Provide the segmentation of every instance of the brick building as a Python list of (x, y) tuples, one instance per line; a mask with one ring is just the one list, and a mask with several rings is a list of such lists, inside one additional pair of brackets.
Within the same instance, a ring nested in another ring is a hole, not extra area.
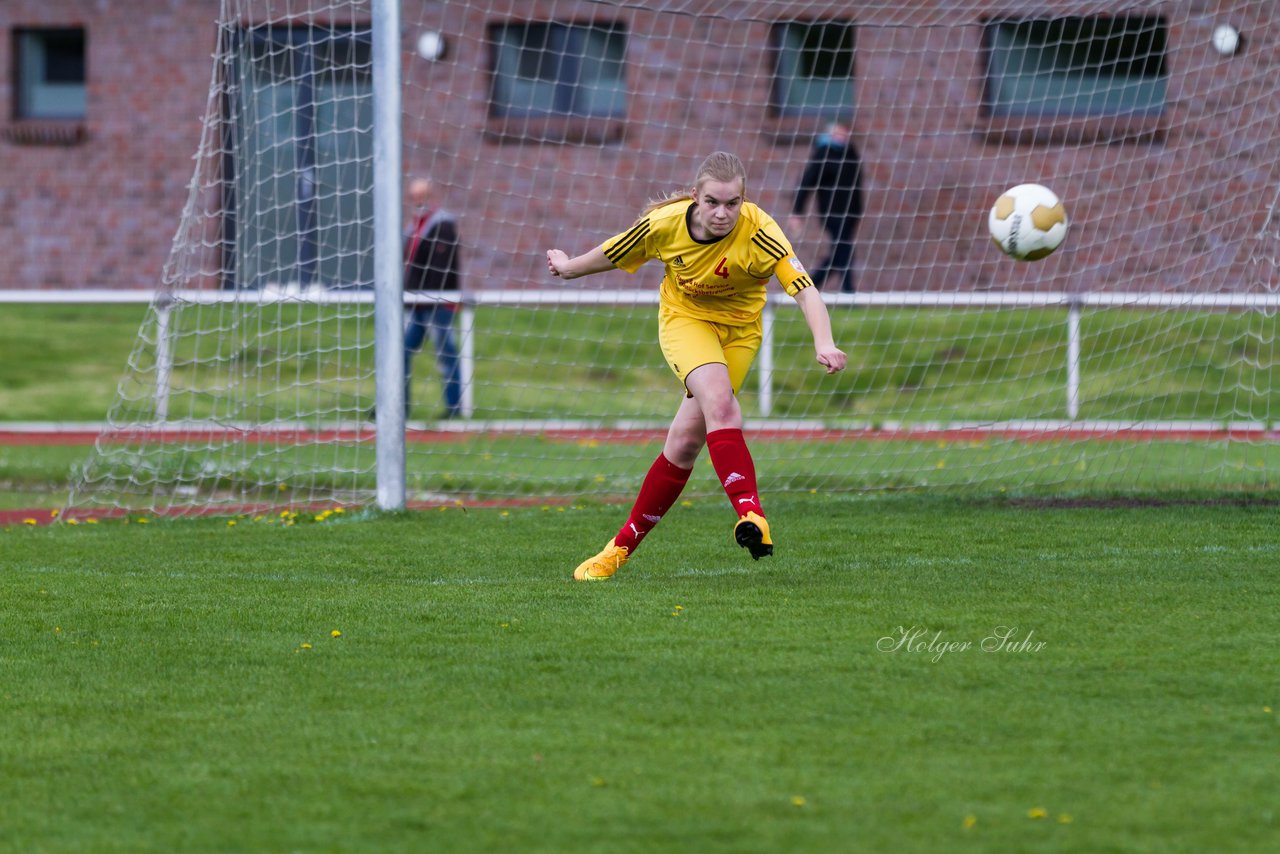
[[(786, 214), (812, 136), (832, 114), (850, 115), (866, 165), (869, 208), (859, 234), (859, 289), (1267, 290), (1275, 279), (1271, 213), (1280, 177), (1280, 55), (1272, 0), (1063, 0), (1049, 3), (1006, 0), (612, 3), (577, 0), (405, 0), (401, 5), (405, 168), (431, 175), (462, 223), (469, 287), (546, 287), (542, 250), (552, 245), (578, 252), (627, 225), (645, 199), (688, 183), (701, 156), (717, 147), (735, 150), (750, 167), (749, 195), (777, 215)], [(267, 19), (247, 0), (6, 0), (0, 17), (0, 288), (155, 288), (165, 276), (183, 287), (309, 280), (338, 285), (367, 283), (367, 166), (368, 91), (366, 44), (347, 35), (368, 25), (368, 3), (323, 5), (317, 14)], [(1073, 223), (1068, 246), (1048, 263), (1016, 266), (999, 256), (985, 239), (985, 211), (1001, 189), (1026, 180), (1050, 184), (1065, 198)], [(294, 72), (303, 59), (313, 77), (307, 132), (267, 126), (244, 82)], [(323, 75), (335, 32), (350, 43), (358, 73)], [(1045, 88), (1000, 58), (1070, 65)], [(1243, 50), (1214, 51), (1212, 32), (1226, 22), (1244, 34)], [(817, 225), (791, 237), (806, 258), (823, 251)], [(365, 131), (325, 136), (324, 123), (345, 115)], [(653, 278), (612, 276), (600, 286), (649, 286)], [(297, 193), (263, 214), (263, 200)], [(270, 165), (269, 173), (245, 173), (250, 161)], [(220, 33), (216, 20), (225, 5), (232, 19)]]

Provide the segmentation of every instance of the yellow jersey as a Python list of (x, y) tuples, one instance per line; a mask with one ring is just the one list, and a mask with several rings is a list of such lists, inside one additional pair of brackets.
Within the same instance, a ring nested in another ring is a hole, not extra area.
[(600, 248), (614, 265), (632, 274), (649, 259), (661, 260), (666, 267), (660, 293), (661, 303), (678, 314), (728, 325), (742, 325), (757, 321), (766, 302), (766, 284), (775, 275), (786, 292), (792, 296), (813, 283), (775, 220), (754, 204), (745, 201), (734, 229), (724, 237), (702, 242), (691, 237), (690, 222), (694, 201), (682, 199), (663, 206), (642, 217), (630, 229), (605, 241)]

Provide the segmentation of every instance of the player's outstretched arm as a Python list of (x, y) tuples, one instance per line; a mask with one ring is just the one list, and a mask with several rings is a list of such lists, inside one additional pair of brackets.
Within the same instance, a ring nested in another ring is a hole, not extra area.
[(549, 271), (552, 276), (568, 280), (583, 276), (615, 269), (615, 265), (605, 254), (602, 248), (596, 247), (588, 252), (570, 259), (562, 250), (552, 249), (547, 251), (547, 263)]
[(814, 341), (816, 361), (825, 367), (827, 373), (832, 374), (844, 369), (847, 362), (847, 355), (834, 344), (830, 317), (820, 292), (814, 287), (807, 287), (796, 293), (795, 299), (801, 310), (811, 331)]

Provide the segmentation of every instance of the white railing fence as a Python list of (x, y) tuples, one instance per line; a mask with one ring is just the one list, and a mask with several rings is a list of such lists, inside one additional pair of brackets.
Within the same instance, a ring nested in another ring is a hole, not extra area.
[[(1067, 420), (1078, 419), (1081, 388), (1080, 312), (1085, 308), (1208, 310), (1280, 310), (1280, 293), (1257, 294), (1002, 292), (947, 293), (943, 292), (887, 292), (823, 295), (831, 310), (881, 307), (1004, 309), (1059, 308), (1064, 310), (1066, 352), (1064, 410)], [(257, 291), (210, 290), (163, 292), (88, 289), (82, 290), (0, 290), (0, 304), (152, 304), (157, 312), (157, 364), (156, 419), (165, 421), (172, 361), (169, 337), (169, 313), (174, 304), (211, 304), (229, 302), (261, 304), (306, 303), (321, 305), (374, 304), (372, 290), (303, 290), (282, 288)], [(557, 289), (480, 291), (467, 293), (461, 297), (458, 317), (464, 418), (474, 415), (476, 309), (485, 307), (657, 306), (658, 294), (654, 291)], [(763, 339), (755, 370), (758, 387), (758, 416), (769, 417), (773, 407), (774, 323), (779, 306), (790, 301), (785, 295), (771, 292), (763, 317)], [(406, 305), (437, 300), (429, 295), (405, 294)]]

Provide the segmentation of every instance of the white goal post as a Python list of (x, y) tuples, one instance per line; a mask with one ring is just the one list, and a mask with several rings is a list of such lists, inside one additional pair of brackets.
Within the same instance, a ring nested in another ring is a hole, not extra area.
[[(932, 488), (1020, 491), (1274, 488), (1280, 166), (1280, 9), (1268, 0), (1080, 0), (1051, 4), (982, 0), (769, 0), (712, 4), (670, 0), (322, 0), (281, 6), (268, 0), (224, 0), (210, 31), (215, 58), (187, 206), (104, 430), (70, 503), (190, 512), (337, 502), (393, 509), (422, 502), (609, 499), (630, 495), (682, 391), (657, 350), (655, 308), (660, 262), (558, 285), (546, 275), (545, 250), (585, 251), (627, 228), (648, 199), (689, 186), (701, 157), (718, 148), (735, 151), (748, 166), (747, 196), (774, 217), (810, 270), (832, 266), (823, 291), (850, 368), (830, 379), (814, 368), (803, 322), (786, 297), (773, 293), (764, 318), (765, 338), (744, 403), (767, 490), (797, 493)], [(447, 210), (459, 227), (462, 293), (402, 298), (403, 230), (421, 214), (401, 198), (409, 178), (430, 179), (429, 211)], [(987, 210), (1007, 187), (1043, 183), (1063, 199), (1070, 225), (1065, 244), (1046, 260), (1020, 264), (1000, 254), (986, 234)], [(839, 221), (817, 209), (806, 166), (852, 156), (838, 129), (846, 126), (860, 165), (861, 205)], [(422, 352), (403, 357), (405, 319), (421, 321)]]

